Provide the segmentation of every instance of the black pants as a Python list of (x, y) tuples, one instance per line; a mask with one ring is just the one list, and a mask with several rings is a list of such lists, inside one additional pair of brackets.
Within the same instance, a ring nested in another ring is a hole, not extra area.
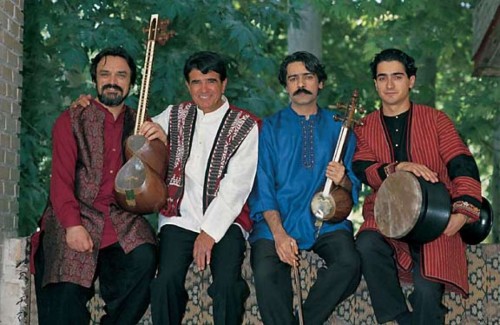
[[(138, 323), (148, 307), (150, 299), (150, 283), (155, 274), (157, 258), (155, 246), (150, 244), (142, 244), (126, 255), (118, 242), (99, 251), (96, 275), (99, 279), (100, 294), (105, 303), (105, 314), (101, 319), (101, 324), (112, 325), (134, 325)], [(90, 321), (90, 314), (87, 308), (87, 302), (94, 296), (94, 289), (67, 282), (46, 285), (42, 288), (43, 269), (45, 262), (42, 242), (35, 258), (36, 267), (35, 282), (39, 323), (41, 325), (88, 325)]]
[[(166, 225), (161, 228), (160, 235), (160, 257), (158, 275), (151, 283), (151, 307), (153, 323), (159, 325), (181, 324), (185, 312), (188, 299), (188, 294), (185, 288), (185, 280), (188, 269), (193, 260), (193, 249), (198, 233), (170, 225)], [(213, 309), (214, 323), (219, 325), (226, 324), (241, 324), (245, 310), (244, 304), (250, 293), (248, 285), (241, 275), (241, 268), (245, 255), (246, 243), (241, 230), (237, 225), (231, 225), (222, 239), (213, 246), (210, 266), (213, 282), (208, 289), (208, 293), (213, 301)]]
[[(362, 264), (362, 272), (367, 284), (376, 318), (379, 323), (384, 323), (395, 319), (400, 315), (408, 312), (405, 298), (398, 278), (396, 262), (394, 258), (394, 250), (381, 234), (375, 231), (363, 231), (357, 236), (356, 247), (360, 253)], [(419, 245), (410, 245), (413, 264), (412, 273), (414, 285), (414, 290), (409, 298), (413, 311), (411, 317), (411, 324), (427, 325), (444, 324), (444, 318), (447, 311), (441, 302), (444, 291), (443, 284), (431, 281), (423, 277), (421, 273), (421, 257)]]
[[(355, 248), (352, 234), (346, 231), (340, 230), (319, 237), (312, 249), (316, 253), (325, 261), (326, 265), (318, 270), (316, 281), (309, 291), (308, 297), (303, 304), (304, 325), (321, 325), (330, 317), (336, 306), (356, 290), (361, 277), (359, 256)], [(265, 325), (286, 325), (298, 323), (293, 311), (293, 291), (291, 275), (291, 265), (281, 262), (277, 254), (274, 241), (263, 239), (252, 244), (251, 262), (255, 281), (257, 300), (261, 316)]]

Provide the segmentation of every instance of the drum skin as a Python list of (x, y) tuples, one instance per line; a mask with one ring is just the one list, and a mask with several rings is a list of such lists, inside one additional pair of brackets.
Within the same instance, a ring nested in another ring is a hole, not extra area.
[(399, 171), (388, 176), (379, 189), (377, 193), (374, 210), (376, 222), (381, 233), (387, 237), (398, 239), (408, 242), (415, 243), (425, 243), (434, 240), (442, 234), (448, 223), (451, 210), (451, 203), (449, 194), (444, 184), (439, 182), (435, 183), (427, 182), (423, 178), (417, 177), (412, 173), (403, 171)]

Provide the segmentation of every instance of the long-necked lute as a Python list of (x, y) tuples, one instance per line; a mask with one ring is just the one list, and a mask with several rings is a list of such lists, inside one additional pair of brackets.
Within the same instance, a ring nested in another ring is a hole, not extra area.
[(160, 21), (158, 15), (154, 13), (151, 17), (149, 27), (147, 31), (148, 35), (142, 82), (134, 130), (134, 134), (127, 138), (124, 146), (126, 162), (116, 176), (114, 189), (116, 201), (125, 210), (141, 214), (157, 212), (165, 205), (167, 197), (167, 191), (165, 179), (167, 169), (168, 153), (166, 145), (158, 139), (150, 141), (138, 133), (146, 118), (148, 100), (155, 43), (164, 44), (172, 36), (174, 32), (166, 32), (169, 21)]
[[(352, 209), (353, 203), (350, 188), (343, 187), (342, 184), (335, 185), (331, 179), (327, 178), (323, 190), (315, 194), (311, 202), (311, 208), (312, 212), (317, 219), (321, 221), (334, 222), (338, 222), (343, 220), (348, 217)], [(355, 89), (351, 98), (351, 103), (346, 107), (347, 111), (343, 122), (332, 160), (334, 162), (342, 162), (352, 125), (354, 122), (354, 114), (357, 107), (358, 91)]]

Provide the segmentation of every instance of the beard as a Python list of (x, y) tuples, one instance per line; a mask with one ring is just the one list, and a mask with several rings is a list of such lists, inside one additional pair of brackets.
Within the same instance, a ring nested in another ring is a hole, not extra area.
[[(123, 95), (123, 90), (120, 86), (113, 84), (107, 84), (102, 87), (102, 88), (100, 92), (98, 92), (98, 98), (100, 102), (104, 105), (114, 107), (114, 106), (118, 106), (123, 103), (126, 98), (127, 98), (128, 94)], [(107, 95), (103, 92), (107, 89), (113, 89), (118, 91), (122, 94), (117, 94)]]

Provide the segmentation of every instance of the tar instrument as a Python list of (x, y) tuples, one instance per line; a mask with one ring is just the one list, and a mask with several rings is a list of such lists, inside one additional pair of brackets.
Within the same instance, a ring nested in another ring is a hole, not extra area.
[(162, 45), (175, 33), (171, 31), (166, 31), (169, 21), (160, 21), (158, 15), (154, 13), (151, 17), (149, 27), (146, 31), (148, 35), (146, 55), (144, 64), (142, 84), (133, 135), (127, 138), (125, 145), (125, 157), (127, 161), (122, 167), (115, 178), (114, 190), (116, 200), (123, 209), (132, 212), (142, 214), (157, 212), (165, 205), (167, 197), (167, 190), (165, 182), (165, 177), (167, 166), (168, 154), (166, 145), (158, 139), (150, 141), (138, 133), (145, 120), (150, 83), (155, 44), (157, 42)]
[[(451, 213), (451, 199), (448, 191), (443, 183), (432, 183), (405, 171), (398, 171), (388, 176), (378, 190), (374, 209), (375, 219), (381, 233), (387, 237), (401, 240), (411, 243), (423, 244), (432, 241), (441, 235), (447, 226)], [(483, 241), (490, 232), (493, 222), (493, 215), (490, 203), (483, 197), (479, 221), (464, 225), (460, 231), (460, 235), (465, 243), (473, 245)]]
[[(343, 220), (348, 217), (352, 209), (353, 203), (350, 190), (338, 185), (334, 185), (331, 179), (327, 178), (323, 190), (315, 194), (311, 202), (311, 209), (313, 214), (319, 221), (338, 222)], [(354, 90), (351, 98), (351, 102), (348, 108), (338, 103), (337, 108), (345, 108), (347, 111), (345, 118), (340, 118), (335, 115), (334, 119), (343, 120), (343, 122), (332, 160), (335, 162), (341, 162), (344, 154), (350, 131), (353, 123), (358, 123), (354, 119), (354, 114), (357, 107), (358, 91)]]

